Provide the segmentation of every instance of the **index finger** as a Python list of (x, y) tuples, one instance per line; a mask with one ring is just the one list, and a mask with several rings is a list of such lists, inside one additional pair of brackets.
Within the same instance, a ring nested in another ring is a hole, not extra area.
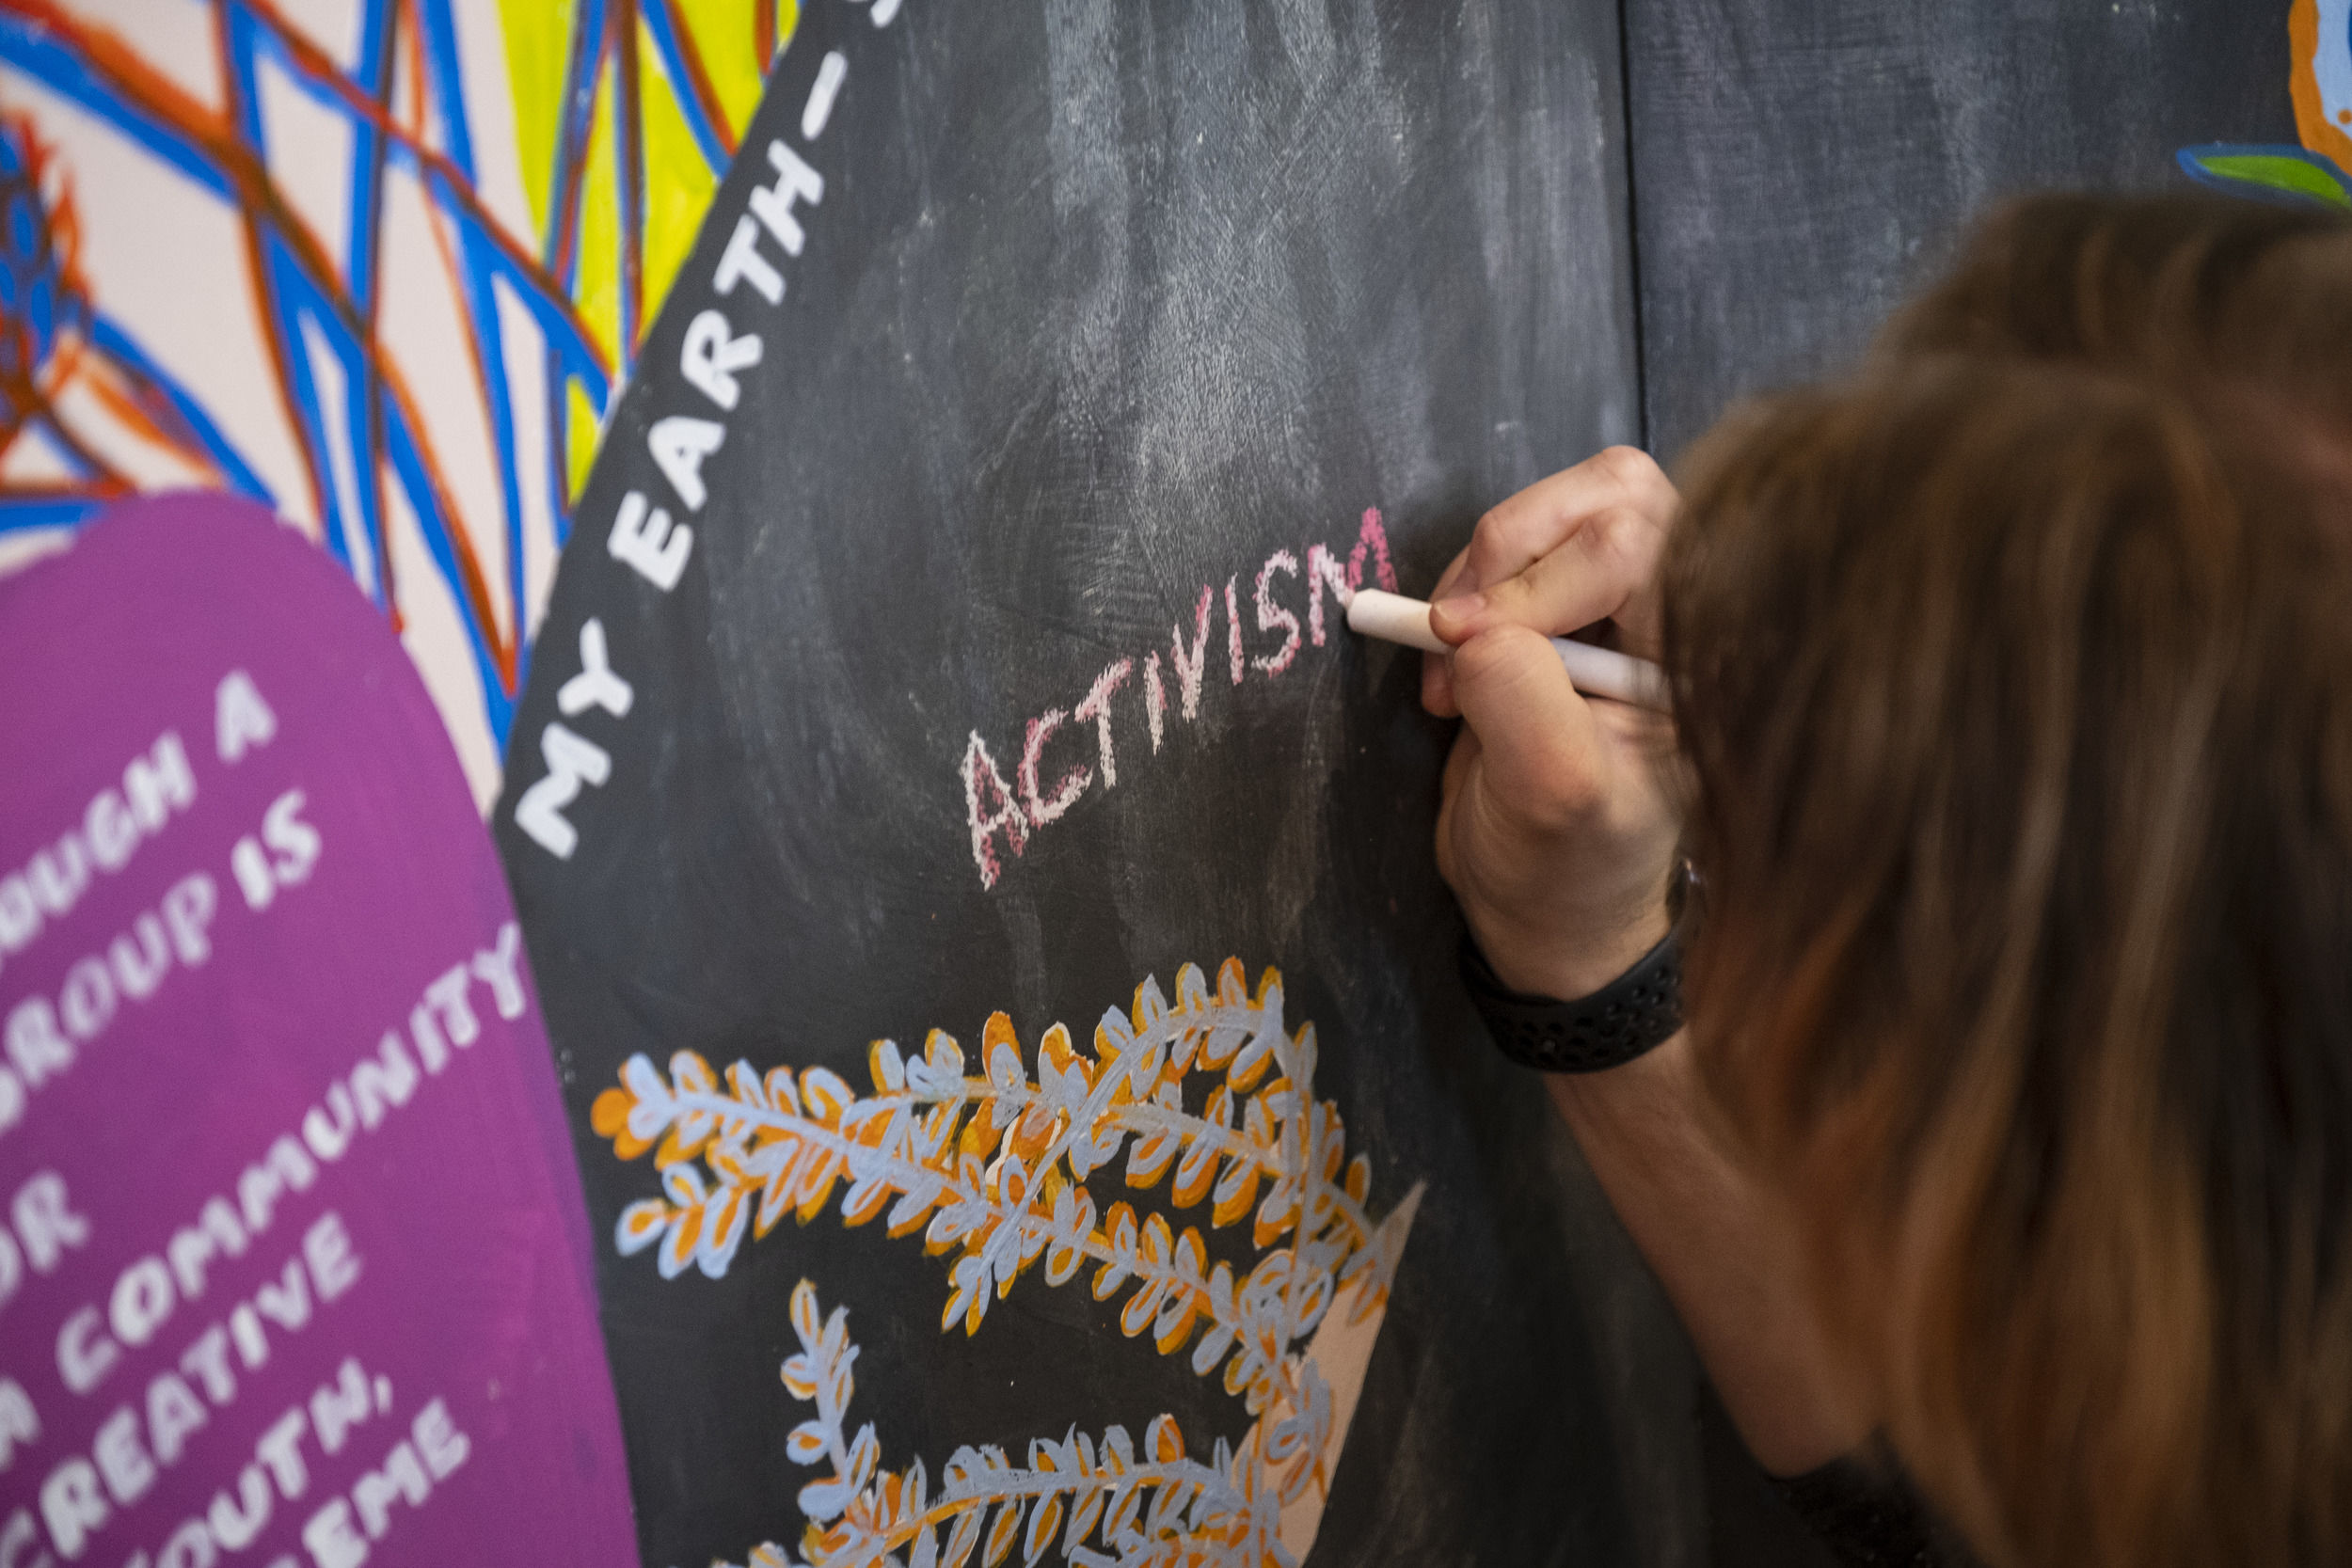
[(1622, 510), (1662, 518), (1671, 515), (1676, 496), (1671, 483), (1648, 454), (1629, 447), (1613, 447), (1522, 490), (1498, 504), (1480, 520), (1465, 556), (1463, 569), (1449, 587), (1452, 594), (1473, 593), (1508, 579), (1559, 547), (1596, 515)]

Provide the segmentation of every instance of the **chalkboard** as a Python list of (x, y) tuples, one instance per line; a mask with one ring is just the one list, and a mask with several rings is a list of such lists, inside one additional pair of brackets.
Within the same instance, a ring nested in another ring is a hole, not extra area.
[(2177, 149), (2210, 142), (2294, 143), (2285, 2), (2153, 4), (2147, 0), (1973, 0), (1968, 4), (1886, 5), (1878, 0), (1627, 0), (1626, 22), (1647, 428), (1661, 454), (1677, 452), (1739, 394), (1817, 373), (1851, 355), (1906, 293), (1934, 275), (1966, 221), (2001, 196), (2034, 187), (2163, 188), (2185, 184), (2173, 161)]
[[(869, 4), (808, 10), (605, 436), (519, 707), (495, 823), (548, 1009), (598, 1246), (603, 1313), (647, 1564), (818, 1559), (874, 1521), (832, 1484), (889, 1474), (898, 1520), (953, 1495), (1023, 1550), (1172, 1530), (1339, 1563), (1693, 1561), (1705, 1545), (1689, 1352), (1531, 1079), (1486, 1047), (1454, 979), (1457, 927), (1428, 842), (1446, 730), (1417, 709), (1417, 659), (1338, 629), (1345, 589), (1371, 580), (1424, 591), (1486, 504), (1639, 428), (1614, 3)], [(1212, 1299), (1291, 1248), (1301, 1292), (1337, 1288), (1349, 1311)], [(1030, 1112), (922, 1154), (952, 1094)], [(1171, 1053), (1115, 1115), (1079, 1101), (1137, 1060), (1147, 1036)], [(1037, 1245), (1023, 1274), (967, 1244), (981, 1210)], [(1306, 1219), (1281, 1224), (1286, 1138), (1313, 1136)], [(1070, 1145), (1099, 1112), (1131, 1130), (1099, 1166)], [(963, 1514), (945, 1515), (895, 1550), (954, 1552)], [(1251, 1344), (1304, 1352), (1319, 1372), (1244, 1368)], [(1157, 1490), (1089, 1479), (1159, 1463)]]

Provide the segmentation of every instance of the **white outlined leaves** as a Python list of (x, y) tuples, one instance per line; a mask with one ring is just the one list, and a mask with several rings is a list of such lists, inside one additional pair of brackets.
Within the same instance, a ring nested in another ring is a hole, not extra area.
[[(660, 1193), (628, 1206), (614, 1230), (624, 1256), (653, 1250), (660, 1275), (723, 1277), (746, 1236), (763, 1237), (788, 1212), (806, 1222), (835, 1202), (847, 1226), (874, 1221), (947, 1259), (940, 1327), (977, 1335), (990, 1308), (1034, 1269), (1049, 1289), (1085, 1280), (1095, 1300), (1116, 1304), (1120, 1330), (1221, 1382), (1256, 1419), (1241, 1446), (1189, 1458), (1172, 1418), (1152, 1422), (1139, 1449), (1120, 1426), (1031, 1441), (1025, 1461), (991, 1446), (956, 1449), (933, 1490), (922, 1463), (884, 1471), (872, 1426), (847, 1430), (855, 1355), (843, 1307), (820, 1319), (814, 1288), (803, 1280), (790, 1307), (801, 1348), (782, 1368), (787, 1391), (816, 1409), (786, 1439), (791, 1462), (825, 1471), (799, 1491), (808, 1568), (962, 1568), (1059, 1555), (1083, 1568), (1263, 1568), (1291, 1562), (1284, 1505), (1323, 1497), (1346, 1422), (1308, 1341), (1344, 1297), (1351, 1325), (1383, 1310), (1419, 1192), (1378, 1224), (1369, 1214), (1370, 1163), (1348, 1157), (1337, 1105), (1315, 1098), (1316, 1030), (1284, 1025), (1280, 975), (1268, 969), (1252, 992), (1236, 959), (1209, 978), (1192, 964), (1179, 970), (1172, 1000), (1147, 978), (1129, 1007), (1106, 1010), (1084, 1050), (1055, 1023), (1026, 1057), (1007, 1014), (989, 1017), (975, 1053), (936, 1029), (914, 1053), (885, 1038), (870, 1045), (866, 1097), (830, 1069), (730, 1066), (722, 1076), (694, 1052), (631, 1059), (592, 1110), (592, 1124), (624, 1160), (652, 1151)], [(1200, 1226), (1182, 1222), (1206, 1205), (1209, 1229), (1246, 1225), (1252, 1256), (1240, 1266), (1213, 1256)], [(803, 1568), (771, 1543), (752, 1552), (747, 1568)], [(1108, 1182), (1134, 1196), (1114, 1200), (1092, 1190)]]

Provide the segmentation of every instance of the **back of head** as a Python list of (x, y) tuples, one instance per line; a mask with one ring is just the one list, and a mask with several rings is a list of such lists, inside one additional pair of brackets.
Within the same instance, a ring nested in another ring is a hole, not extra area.
[(1692, 833), (1708, 905), (1691, 965), (1693, 1029), (1718, 1090), (1808, 1226), (1824, 1305), (1886, 1386), (1896, 1450), (1989, 1556), (2026, 1564), (2332, 1563), (2352, 1555), (2352, 224), (2226, 200), (2036, 198), (1992, 218), (1946, 281), (1896, 320), (1854, 379), (1744, 408), (1697, 451), (1667, 572), (1668, 652), (1684, 746), (1699, 780)]

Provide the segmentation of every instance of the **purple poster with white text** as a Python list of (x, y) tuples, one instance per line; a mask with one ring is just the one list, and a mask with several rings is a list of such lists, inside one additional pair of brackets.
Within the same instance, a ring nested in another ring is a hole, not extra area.
[(0, 589), (0, 1568), (196, 1568), (517, 1563), (620, 1568), (636, 1560), (618, 1425), (596, 1321), (584, 1214), (543, 1025), (501, 869), (427, 695), (386, 622), (320, 552), (246, 502), (191, 496), (125, 506)]

